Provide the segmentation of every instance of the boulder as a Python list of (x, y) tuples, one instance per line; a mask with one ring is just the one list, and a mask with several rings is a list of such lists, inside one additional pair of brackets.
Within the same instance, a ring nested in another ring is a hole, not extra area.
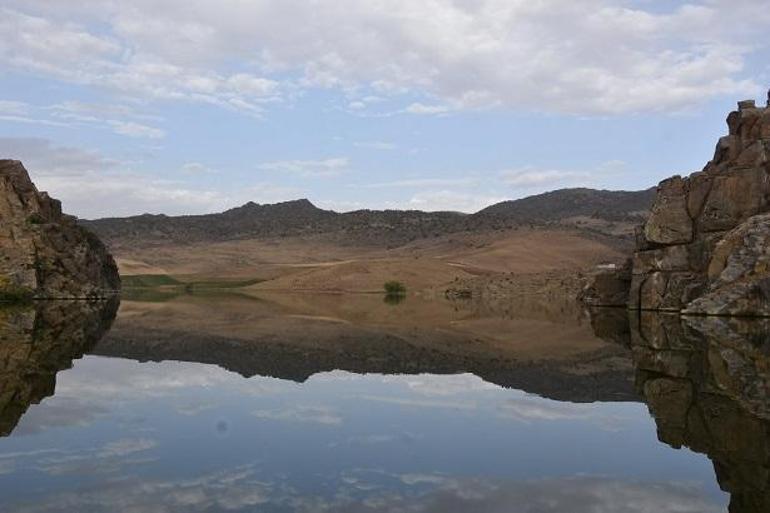
[(63, 214), (60, 202), (37, 190), (21, 162), (12, 160), (0, 160), (0, 300), (33, 298), (46, 299), (103, 298), (120, 290), (120, 280), (115, 262), (102, 243), (95, 235), (78, 225), (75, 218)]
[(658, 187), (657, 197), (648, 220), (644, 227), (644, 235), (647, 241), (652, 244), (683, 244), (691, 241), (693, 233), (693, 224), (688, 212), (687, 197), (687, 190), (688, 182), (680, 177), (676, 176), (662, 182)]
[(628, 303), (629, 293), (629, 288), (632, 280), (631, 269), (631, 263), (630, 260), (620, 267), (612, 266), (606, 266), (597, 268), (589, 281), (588, 285), (582, 290), (580, 297), (587, 304), (591, 306), (624, 306)]

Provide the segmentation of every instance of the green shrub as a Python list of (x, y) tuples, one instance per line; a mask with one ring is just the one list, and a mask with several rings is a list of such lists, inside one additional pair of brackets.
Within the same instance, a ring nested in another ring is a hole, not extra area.
[(404, 295), (386, 294), (383, 299), (383, 302), (388, 305), (393, 306), (401, 304), (402, 302), (406, 300), (406, 296)]
[(406, 288), (404, 284), (398, 281), (389, 281), (384, 284), (384, 288), (386, 295), (391, 296), (402, 296), (406, 295)]

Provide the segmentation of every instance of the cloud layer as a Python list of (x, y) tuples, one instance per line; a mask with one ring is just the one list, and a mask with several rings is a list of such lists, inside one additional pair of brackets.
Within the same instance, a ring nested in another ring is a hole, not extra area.
[(440, 114), (457, 109), (499, 107), (581, 114), (605, 114), (684, 109), (716, 95), (755, 92), (760, 87), (743, 73), (746, 61), (767, 46), (761, 35), (770, 25), (770, 17), (762, 0), (705, 0), (677, 5), (609, 0), (531, 2), (527, 0), (430, 0), (420, 1), (290, 0), (224, 1), (186, 0), (117, 2), (110, 0), (77, 1), (10, 0), (0, 15), (0, 29), (6, 36), (0, 44), (0, 63), (6, 67), (77, 83), (94, 85), (141, 98), (197, 101), (258, 115), (268, 103), (285, 100), (308, 88), (333, 88), (346, 94), (359, 108), (372, 93), (383, 95), (419, 94), (428, 102), (405, 102), (401, 112)]

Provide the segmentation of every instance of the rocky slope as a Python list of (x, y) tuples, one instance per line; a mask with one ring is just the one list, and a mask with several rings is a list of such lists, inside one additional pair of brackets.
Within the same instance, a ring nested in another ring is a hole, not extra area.
[(618, 232), (617, 225), (624, 225), (626, 233), (643, 220), (652, 202), (654, 191), (625, 192), (582, 189), (566, 189), (519, 200), (504, 202), (470, 215), (455, 212), (387, 211), (364, 210), (342, 213), (319, 209), (306, 199), (270, 205), (247, 204), (218, 214), (174, 217), (148, 214), (125, 218), (111, 218), (80, 222), (111, 245), (167, 243), (189, 243), (246, 239), (261, 239), (300, 236), (305, 237), (319, 237), (338, 244), (387, 246), (394, 247), (418, 240), (466, 231), (479, 232), (533, 225), (542, 226), (564, 223), (568, 226), (601, 230), (608, 227)]
[(12, 160), (0, 160), (0, 299), (18, 299), (26, 297), (45, 298), (87, 298), (102, 297), (121, 288), (116, 265), (104, 246), (97, 237), (77, 224), (75, 218), (62, 214), (60, 202), (37, 190), (21, 162)]
[[(627, 304), (634, 309), (671, 311), (695, 314), (724, 315), (770, 315), (770, 150), (770, 108), (757, 108), (754, 101), (744, 101), (728, 118), (729, 134), (719, 140), (714, 157), (702, 171), (685, 178), (675, 176), (660, 183), (650, 216), (638, 234), (637, 248), (631, 268), (614, 273), (620, 282), (631, 282)], [(601, 274), (602, 283), (595, 283), (587, 293), (588, 301), (595, 304), (623, 303), (623, 297), (607, 298), (611, 289), (617, 292), (617, 285), (606, 272)]]

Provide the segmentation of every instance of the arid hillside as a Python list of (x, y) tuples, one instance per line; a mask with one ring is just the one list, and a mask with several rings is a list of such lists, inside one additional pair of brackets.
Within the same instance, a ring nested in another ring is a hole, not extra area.
[(567, 225), (595, 231), (629, 235), (629, 229), (642, 221), (654, 198), (654, 189), (634, 192), (581, 189), (565, 189), (517, 200), (502, 202), (470, 215), (456, 212), (435, 212), (387, 210), (383, 211), (367, 210), (339, 213), (318, 208), (306, 199), (266, 205), (251, 203), (216, 214), (188, 216), (145, 215), (123, 218), (109, 218), (80, 222), (113, 246), (129, 243), (183, 243), (294, 237), (319, 237), (343, 245), (371, 245), (395, 247), (417, 240), (461, 232), (475, 232), (531, 226)]
[(292, 290), (338, 292), (379, 292), (386, 280), (401, 280), (409, 290), (442, 293), (452, 285), (472, 286), (493, 281), (506, 284), (502, 289), (520, 286), (520, 276), (567, 271), (573, 274), (599, 263), (617, 260), (631, 244), (633, 229), (644, 220), (653, 195), (651, 191), (624, 192), (569, 189), (501, 203), (471, 215), (452, 212), (388, 211), (362, 211), (339, 213), (318, 208), (305, 199), (271, 205), (248, 204), (219, 214), (175, 217), (152, 215), (81, 222), (107, 242), (125, 276), (153, 277), (132, 282), (139, 285), (175, 286), (205, 283), (210, 286), (247, 287), (252, 290)]

